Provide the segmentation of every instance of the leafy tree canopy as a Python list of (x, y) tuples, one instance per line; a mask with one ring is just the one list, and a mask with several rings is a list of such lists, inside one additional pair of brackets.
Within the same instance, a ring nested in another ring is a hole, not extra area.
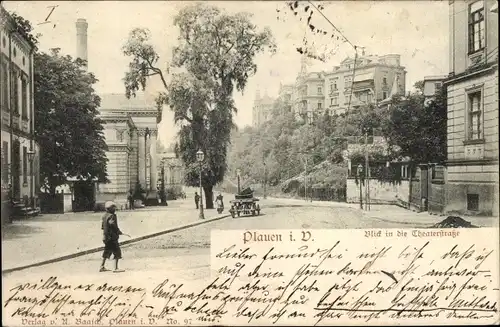
[(173, 68), (183, 68), (182, 72), (173, 74), (168, 83), (163, 71), (157, 65), (159, 56), (149, 42), (150, 38), (149, 31), (142, 29), (133, 29), (123, 49), (124, 53), (132, 58), (124, 80), (127, 97), (133, 96), (140, 89), (144, 90), (147, 85), (148, 77), (157, 76), (161, 79), (165, 90), (159, 94), (156, 100), (159, 110), (164, 105), (168, 105), (173, 112), (175, 122), (181, 125), (178, 144), (176, 148), (186, 167), (186, 183), (193, 186), (198, 184), (199, 170), (196, 160), (196, 153), (200, 148), (205, 154), (203, 165), (202, 182), (206, 195), (208, 208), (212, 205), (212, 189), (215, 184), (222, 181), (227, 167), (227, 148), (230, 142), (230, 134), (233, 127), (233, 114), (236, 110), (233, 98), (233, 90), (243, 91), (249, 78), (256, 72), (255, 56), (267, 49), (274, 51), (274, 42), (268, 28), (261, 31), (251, 21), (251, 16), (243, 13), (229, 14), (213, 6), (202, 3), (188, 6), (180, 10), (174, 19), (174, 25), (179, 28), (178, 44), (174, 47)]
[(394, 158), (409, 158), (412, 162), (419, 163), (439, 163), (444, 161), (447, 157), (446, 139), (447, 133), (447, 98), (446, 89), (442, 88), (435, 97), (429, 104), (425, 105), (423, 93), (415, 93), (403, 99), (397, 98), (392, 99), (387, 119), (383, 123), (383, 134), (386, 138), (389, 144), (390, 150)]
[(95, 93), (93, 86), (97, 81), (93, 74), (89, 73), (84, 69), (83, 62), (79, 60), (74, 60), (69, 56), (61, 56), (58, 49), (53, 49), (51, 53), (36, 53), (34, 59), (34, 86), (35, 118), (35, 138), (41, 149), (41, 180), (45, 182), (46, 187), (53, 194), (57, 186), (65, 184), (69, 176), (84, 180), (91, 180), (95, 178), (102, 182), (107, 181), (105, 152), (107, 148), (104, 139), (102, 121), (97, 117), (100, 99)]

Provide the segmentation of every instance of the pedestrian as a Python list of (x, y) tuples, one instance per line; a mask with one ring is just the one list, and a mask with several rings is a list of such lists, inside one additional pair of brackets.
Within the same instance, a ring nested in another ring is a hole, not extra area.
[(218, 196), (216, 198), (216, 202), (219, 202), (219, 200), (222, 207), (223, 208), (224, 208), (223, 197), (221, 193), (219, 192)]
[(129, 205), (129, 209), (133, 210), (135, 209), (134, 207), (134, 203), (133, 194), (132, 190), (129, 190), (128, 199), (127, 197)]
[(194, 198), (196, 206), (196, 209), (199, 209), (199, 203), (200, 197), (197, 192), (195, 192), (195, 196)]
[(119, 236), (123, 234), (119, 228), (116, 213), (116, 204), (110, 200), (105, 203), (105, 208), (106, 212), (102, 219), (102, 224), (104, 248), (101, 266), (99, 271), (102, 272), (108, 271), (105, 267), (106, 260), (110, 258), (113, 253), (115, 263), (114, 272), (121, 272), (125, 271), (118, 268), (118, 263), (122, 256), (122, 255), (118, 240), (119, 240)]

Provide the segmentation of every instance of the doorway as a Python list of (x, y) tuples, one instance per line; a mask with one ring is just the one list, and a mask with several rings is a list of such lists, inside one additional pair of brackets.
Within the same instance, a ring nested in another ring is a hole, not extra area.
[(95, 202), (95, 190), (93, 182), (81, 181), (76, 181), (73, 185), (74, 198), (73, 199), (72, 206), (73, 212), (91, 211), (94, 210)]

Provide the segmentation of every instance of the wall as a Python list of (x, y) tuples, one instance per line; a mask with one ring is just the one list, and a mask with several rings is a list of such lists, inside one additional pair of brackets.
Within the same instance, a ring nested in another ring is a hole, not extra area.
[(466, 123), (467, 97), (466, 89), (476, 86), (482, 85), (483, 97), (483, 132), (485, 140), (484, 145), (475, 145), (470, 147), (483, 149), (485, 153), (474, 159), (482, 159), (481, 156), (487, 159), (498, 159), (498, 94), (498, 71), (496, 68), (493, 73), (477, 77), (472, 79), (468, 78), (448, 86), (448, 161), (466, 160), (466, 146), (463, 144), (466, 139)]
[[(384, 183), (373, 179), (369, 181), (370, 193), (370, 203), (399, 204), (408, 202), (409, 186), (408, 181), (402, 181), (398, 184)], [(359, 203), (359, 184), (356, 184), (355, 178), (347, 178), (347, 191), (346, 202), (351, 203)], [(363, 186), (363, 201), (365, 198), (365, 186)]]
[[(468, 42), (467, 38), (468, 32), (468, 5), (476, 1), (466, 0), (468, 1), (453, 1), (450, 6), (449, 10), (450, 20), (450, 56), (449, 60), (450, 64), (450, 71), (459, 74), (465, 71), (468, 67), (470, 63), (468, 52)], [(485, 8), (486, 22), (485, 26), (486, 32), (486, 53), (498, 47), (498, 13), (494, 13), (490, 12), (491, 7), (494, 5), (495, 1), (484, 1)]]
[[(446, 192), (447, 196), (445, 212), (456, 213), (462, 213), (470, 215), (498, 215), (498, 187), (499, 175), (498, 171), (499, 147), (498, 137), (499, 133), (498, 112), (498, 69), (494, 66), (493, 71), (477, 76), (467, 76), (463, 79), (448, 86), (448, 166)], [(479, 86), (482, 90), (483, 109), (482, 120), (484, 140), (472, 143), (466, 141), (466, 132), (467, 90)], [(467, 194), (477, 194), (479, 198), (479, 206), (478, 210), (471, 211), (467, 209)]]

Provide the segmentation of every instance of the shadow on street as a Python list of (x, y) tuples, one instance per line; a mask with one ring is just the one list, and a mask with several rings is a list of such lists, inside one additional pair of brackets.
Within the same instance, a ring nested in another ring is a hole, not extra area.
[(43, 228), (40, 228), (27, 225), (23, 224), (16, 224), (15, 222), (13, 223), (2, 227), (1, 235), (2, 233), (2, 240), (7, 240), (19, 238), (30, 237), (32, 234), (37, 233), (43, 232)]

